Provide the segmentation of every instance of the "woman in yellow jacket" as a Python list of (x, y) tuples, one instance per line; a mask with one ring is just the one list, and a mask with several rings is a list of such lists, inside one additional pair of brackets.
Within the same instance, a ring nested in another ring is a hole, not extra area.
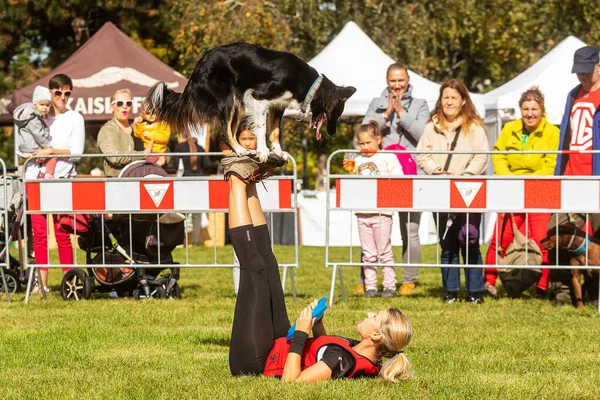
[[(556, 162), (556, 154), (523, 154), (522, 151), (550, 150), (557, 150), (559, 145), (559, 129), (547, 121), (544, 116), (545, 112), (544, 96), (536, 86), (522, 93), (519, 103), (522, 118), (508, 123), (504, 127), (494, 147), (495, 151), (514, 151), (514, 154), (494, 154), (492, 158), (496, 175), (553, 175)], [(548, 252), (542, 248), (540, 241), (546, 237), (547, 229), (550, 213), (520, 213), (504, 214), (500, 213), (486, 257), (486, 265), (497, 265), (497, 257), (503, 257), (507, 247), (514, 239), (511, 215), (520, 231), (536, 241), (542, 251), (542, 265), (548, 265)], [(487, 293), (494, 297), (497, 297), (496, 282), (498, 273), (496, 268), (486, 268), (484, 285)], [(549, 274), (549, 269), (542, 269), (542, 275), (537, 284), (537, 291), (538, 297), (547, 297)], [(500, 248), (496, 247), (499, 240)]]

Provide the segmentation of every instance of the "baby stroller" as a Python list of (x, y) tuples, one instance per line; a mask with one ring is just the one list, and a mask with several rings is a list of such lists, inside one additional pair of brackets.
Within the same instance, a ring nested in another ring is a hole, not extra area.
[[(23, 263), (24, 252), (21, 246), (21, 230), (24, 216), (23, 203), (24, 186), (22, 180), (15, 175), (8, 175), (6, 193), (4, 193), (4, 188), (0, 188), (0, 221), (0, 262), (4, 263), (8, 256), (8, 268), (3, 268), (4, 273), (9, 293), (15, 293), (20, 291), (27, 278), (25, 272), (22, 267)], [(13, 240), (17, 240), (19, 255), (19, 259), (17, 259), (10, 254), (9, 249), (10, 244)], [(7, 214), (8, 218), (4, 218), (4, 198), (7, 198), (8, 207)], [(0, 292), (4, 292), (4, 286), (2, 280), (0, 280)], [(8, 228), (8, 237), (6, 237), (6, 228)]]
[[(64, 300), (89, 299), (93, 291), (102, 292), (115, 292), (119, 297), (132, 296), (136, 299), (155, 298), (181, 298), (181, 292), (178, 283), (180, 269), (172, 257), (172, 251), (179, 245), (183, 244), (185, 238), (184, 215), (175, 213), (168, 213), (158, 217), (154, 214), (114, 215), (110, 217), (99, 215), (70, 217), (73, 224), (77, 224), (78, 242), (79, 247), (86, 252), (87, 274), (83, 269), (76, 268), (66, 272), (61, 283), (61, 294)], [(167, 177), (166, 172), (158, 165), (143, 160), (134, 162), (125, 167), (118, 177)], [(170, 273), (163, 272), (169, 265)], [(120, 267), (109, 267), (109, 265), (120, 265)]]

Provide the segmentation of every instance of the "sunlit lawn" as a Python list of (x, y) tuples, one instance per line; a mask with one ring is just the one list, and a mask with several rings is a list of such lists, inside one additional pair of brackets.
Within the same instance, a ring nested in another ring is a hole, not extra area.
[[(0, 299), (0, 392), (3, 398), (23, 399), (104, 398), (284, 399), (388, 399), (407, 398), (600, 399), (600, 319), (593, 307), (577, 310), (569, 306), (560, 307), (533, 298), (529, 292), (521, 299), (488, 300), (481, 306), (463, 303), (448, 305), (441, 303), (441, 277), (438, 269), (421, 269), (417, 290), (413, 296), (391, 300), (367, 299), (353, 293), (358, 277), (357, 268), (344, 268), (344, 276), (350, 298), (343, 304), (336, 289), (336, 305), (325, 314), (325, 322), (329, 332), (356, 338), (354, 326), (369, 311), (391, 305), (403, 309), (413, 323), (414, 337), (406, 353), (414, 368), (414, 377), (400, 384), (387, 384), (379, 380), (332, 381), (312, 385), (284, 384), (272, 378), (231, 378), (228, 366), (228, 347), (235, 300), (230, 269), (186, 269), (182, 274), (183, 299), (176, 301), (135, 301), (129, 298), (112, 299), (95, 293), (89, 301), (66, 303), (59, 296), (59, 270), (51, 271), (51, 293), (46, 303), (37, 295), (25, 306), (22, 295), (14, 295), (12, 304)], [(300, 268), (295, 271), (298, 300), (295, 304), (289, 294), (287, 301), (290, 317), (294, 317), (309, 300), (329, 294), (331, 269), (324, 269), (324, 248), (301, 248)], [(194, 247), (190, 254), (191, 260), (212, 259), (212, 252)], [(276, 253), (281, 261), (290, 261), (293, 253), (291, 247), (276, 247)], [(217, 255), (221, 261), (231, 262), (231, 249), (227, 246)], [(348, 248), (333, 249), (335, 257), (348, 255)], [(434, 256), (430, 247), (424, 253), (425, 260)], [(182, 259), (182, 249), (177, 249), (174, 257)], [(290, 294), (289, 279), (285, 291)]]

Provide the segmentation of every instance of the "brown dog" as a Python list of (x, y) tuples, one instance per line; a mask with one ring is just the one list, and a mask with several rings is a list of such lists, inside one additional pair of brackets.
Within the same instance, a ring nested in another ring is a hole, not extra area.
[[(555, 228), (548, 232), (548, 237), (541, 241), (542, 247), (549, 251), (555, 248), (569, 253), (570, 259), (570, 265), (575, 267), (584, 266), (600, 266), (600, 240), (588, 235), (573, 224), (569, 223), (558, 226), (558, 236)], [(575, 306), (579, 308), (583, 307), (583, 294), (581, 281), (582, 269), (571, 269), (573, 291), (575, 296)], [(591, 270), (591, 273), (598, 274), (599, 270)]]

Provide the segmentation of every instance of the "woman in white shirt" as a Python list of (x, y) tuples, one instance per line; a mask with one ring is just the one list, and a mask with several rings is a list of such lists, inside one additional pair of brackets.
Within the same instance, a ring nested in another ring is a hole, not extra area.
[[(84, 149), (85, 135), (85, 130), (83, 117), (78, 112), (67, 109), (67, 101), (73, 90), (72, 80), (64, 74), (58, 74), (51, 78), (48, 86), (51, 93), (52, 106), (49, 113), (48, 122), (50, 129), (50, 146), (38, 151), (34, 155), (50, 155), (59, 156), (54, 175), (55, 179), (64, 178), (71, 178), (76, 175), (75, 162), (79, 159), (72, 157), (67, 157), (73, 155), (81, 155)], [(42, 214), (31, 214), (31, 221), (36, 265), (48, 265), (47, 216)], [(69, 233), (63, 230), (58, 223), (57, 215), (53, 215), (53, 223), (59, 258), (61, 264), (73, 264), (73, 252)], [(29, 162), (25, 173), (26, 179), (40, 179), (40, 164)], [(48, 268), (40, 267), (43, 289), (47, 291)], [(37, 293), (42, 289), (38, 286), (33, 289), (31, 293)], [(71, 268), (63, 268), (63, 273)]]

